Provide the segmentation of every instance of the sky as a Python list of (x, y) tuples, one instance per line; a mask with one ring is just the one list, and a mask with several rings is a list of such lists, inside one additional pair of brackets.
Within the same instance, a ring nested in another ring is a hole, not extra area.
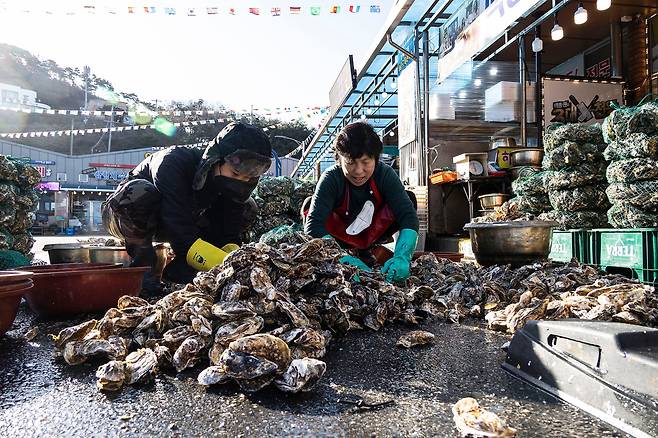
[[(345, 3), (334, 0), (137, 0), (49, 0), (0, 0), (7, 7), (0, 30), (0, 42), (18, 46), (42, 58), (55, 60), (60, 66), (79, 67), (89, 65), (93, 73), (109, 81), (117, 91), (135, 93), (145, 100), (161, 99), (186, 101), (200, 99), (234, 108), (298, 106), (325, 106), (329, 104), (328, 92), (349, 54), (354, 55), (357, 72), (363, 64), (395, 0), (370, 0), (366, 3)], [(303, 6), (301, 15), (289, 15), (289, 6)], [(142, 6), (156, 6), (156, 15), (144, 14)], [(176, 8), (177, 16), (167, 16), (163, 11), (166, 6)], [(361, 5), (360, 13), (349, 14), (349, 4)], [(95, 5), (96, 14), (84, 13), (83, 5)], [(340, 14), (328, 14), (329, 6), (340, 5)], [(320, 16), (311, 16), (310, 6), (320, 6)], [(207, 15), (206, 7), (218, 7), (218, 15)], [(281, 8), (281, 17), (273, 17), (270, 12), (273, 7)], [(130, 5), (138, 6), (138, 13), (129, 15), (126, 8)], [(381, 14), (370, 13), (370, 5), (380, 5)], [(197, 8), (197, 17), (186, 16), (188, 8)], [(260, 16), (248, 14), (251, 7), (260, 8)], [(117, 10), (116, 16), (106, 12), (110, 6)], [(229, 8), (236, 8), (236, 16), (229, 15)], [(75, 11), (76, 15), (66, 15), (66, 11)], [(26, 9), (34, 11), (30, 13), (20, 12)], [(47, 16), (47, 8), (54, 12)]]

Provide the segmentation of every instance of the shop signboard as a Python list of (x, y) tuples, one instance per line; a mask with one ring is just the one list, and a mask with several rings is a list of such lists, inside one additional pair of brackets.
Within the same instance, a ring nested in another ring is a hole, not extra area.
[(56, 163), (55, 161), (47, 160), (30, 160), (30, 164), (35, 165), (55, 165)]
[(467, 0), (461, 7), (461, 8), (451, 15), (447, 22), (439, 28), (440, 34), (439, 53), (443, 56), (454, 48), (455, 43), (465, 28), (468, 26), (493, 2), (485, 0)]
[(353, 56), (349, 55), (347, 60), (341, 69), (334, 83), (329, 92), (330, 107), (330, 111), (333, 115), (342, 104), (345, 98), (356, 86), (356, 73), (353, 62)]
[(601, 122), (612, 110), (611, 103), (615, 102), (619, 104), (623, 104), (623, 82), (616, 82), (572, 79), (573, 78), (556, 78), (546, 77), (542, 79), (543, 107), (543, 114), (544, 126), (553, 123), (582, 123), (591, 124)]
[(36, 190), (49, 191), (59, 191), (60, 189), (60, 183), (55, 181), (52, 181), (48, 182), (41, 182), (37, 184), (36, 189)]
[(49, 177), (52, 175), (52, 169), (42, 166), (38, 165), (40, 166), (34, 166), (34, 167), (39, 173), (42, 178)]
[(114, 170), (98, 170), (93, 173), (93, 177), (98, 180), (119, 181), (124, 179), (128, 176), (129, 172), (118, 171)]
[(416, 98), (416, 72), (415, 61), (412, 61), (409, 65), (400, 75), (398, 79), (398, 140), (399, 146), (403, 146), (409, 144), (417, 139), (416, 130), (416, 115), (417, 111)]
[(93, 174), (97, 172), (97, 168), (95, 167), (88, 167), (90, 168), (82, 169), (81, 172), (83, 174)]
[(544, 3), (544, 0), (496, 0), (488, 7), (468, 26), (457, 37), (450, 51), (440, 58), (438, 64), (439, 68), (437, 82), (440, 83), (450, 76), (457, 68), (494, 42), (514, 23), (520, 18), (532, 10), (539, 4)]

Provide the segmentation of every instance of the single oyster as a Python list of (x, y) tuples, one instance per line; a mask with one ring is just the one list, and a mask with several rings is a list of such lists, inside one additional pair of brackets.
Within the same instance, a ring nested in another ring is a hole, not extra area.
[(148, 348), (143, 348), (129, 354), (125, 359), (126, 371), (126, 378), (124, 382), (126, 384), (133, 384), (139, 382), (146, 382), (152, 379), (157, 372), (158, 358), (155, 352)]
[(503, 438), (516, 436), (516, 430), (506, 425), (506, 423), (495, 414), (489, 411), (482, 409), (474, 398), (462, 398), (452, 407), (453, 417), (457, 427), (463, 436), (482, 436)]
[(242, 352), (238, 352), (227, 348), (220, 359), (220, 364), (225, 370), (228, 376), (238, 380), (249, 380), (258, 378), (275, 373), (278, 369), (277, 364), (266, 359)]
[(99, 390), (116, 391), (122, 387), (126, 378), (126, 367), (123, 361), (113, 360), (101, 366), (97, 369), (96, 375), (97, 379), (96, 385)]
[(195, 366), (200, 361), (200, 354), (206, 346), (206, 343), (201, 337), (193, 336), (183, 341), (174, 354), (172, 362), (177, 372), (180, 372), (187, 368)]
[(416, 346), (420, 346), (424, 345), (433, 344), (435, 339), (435, 335), (431, 333), (426, 331), (417, 330), (406, 333), (399, 338), (396, 345), (406, 348), (410, 348)]
[(63, 355), (66, 362), (70, 365), (77, 365), (85, 362), (91, 357), (102, 355), (114, 360), (126, 358), (127, 350), (127, 341), (117, 336), (110, 336), (109, 340), (101, 339), (96, 339), (70, 342), (66, 344)]
[(219, 360), (221, 355), (230, 343), (242, 337), (258, 333), (262, 328), (264, 324), (263, 318), (256, 316), (257, 317), (248, 318), (238, 321), (233, 321), (218, 328), (216, 332), (212, 347), (209, 352), (209, 356), (211, 364), (215, 365), (219, 364)]
[(324, 374), (326, 370), (326, 363), (316, 359), (310, 358), (294, 359), (284, 374), (276, 378), (274, 382), (277, 387), (282, 391), (295, 393), (301, 391), (305, 392), (309, 391), (314, 387)]
[(222, 366), (213, 365), (205, 369), (198, 375), (197, 380), (199, 384), (206, 386), (217, 384), (223, 384), (227, 382), (232, 379), (227, 375), (225, 368)]
[(53, 340), (57, 349), (63, 348), (68, 342), (81, 340), (92, 330), (96, 327), (97, 321), (93, 319), (86, 322), (84, 322), (75, 326), (69, 327), (62, 330), (55, 336), (53, 336)]
[(246, 318), (255, 317), (256, 313), (252, 305), (247, 302), (238, 302), (230, 301), (228, 302), (222, 302), (214, 304), (211, 309), (213, 316), (222, 322), (225, 323)]
[(291, 361), (290, 350), (287, 344), (281, 338), (266, 334), (254, 334), (237, 340), (230, 343), (228, 348), (235, 352), (240, 352), (250, 354), (258, 357), (263, 358), (275, 363), (278, 367), (279, 372), (282, 373), (287, 369)]

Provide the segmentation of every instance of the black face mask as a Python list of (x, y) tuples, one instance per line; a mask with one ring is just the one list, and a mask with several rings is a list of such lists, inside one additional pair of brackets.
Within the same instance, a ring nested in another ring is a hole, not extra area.
[(227, 197), (237, 203), (245, 203), (255, 189), (259, 179), (257, 178), (253, 178), (247, 182), (219, 175), (215, 175), (213, 179), (214, 186), (219, 194)]

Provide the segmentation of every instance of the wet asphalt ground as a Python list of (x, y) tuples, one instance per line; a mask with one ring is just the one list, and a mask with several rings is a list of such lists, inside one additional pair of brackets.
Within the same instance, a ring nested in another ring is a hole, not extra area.
[[(325, 358), (329, 368), (318, 386), (310, 393), (289, 396), (272, 388), (246, 396), (233, 384), (205, 389), (196, 383), (196, 376), (203, 366), (177, 374), (171, 372), (159, 375), (153, 384), (124, 388), (116, 393), (100, 393), (95, 386), (95, 371), (102, 361), (71, 367), (52, 355), (52, 344), (47, 334), (94, 316), (67, 321), (38, 321), (23, 302), (14, 326), (0, 341), (0, 437), (126, 437), (130, 436), (187, 437), (228, 436), (232, 437), (289, 436), (420, 436), (459, 437), (451, 415), (451, 406), (462, 397), (475, 397), (482, 406), (501, 416), (524, 437), (577, 437), (624, 436), (610, 426), (552, 398), (506, 374), (500, 367), (506, 355), (500, 348), (510, 337), (475, 326), (428, 323), (420, 327), (436, 334), (436, 344), (430, 347), (406, 350), (395, 347), (396, 339), (410, 328), (398, 325), (389, 326), (378, 332), (358, 332), (334, 341)], [(352, 402), (360, 399), (370, 403), (392, 402), (379, 408), (358, 410)], [(25, 340), (22, 335), (36, 325), (40, 333), (31, 341)]]

